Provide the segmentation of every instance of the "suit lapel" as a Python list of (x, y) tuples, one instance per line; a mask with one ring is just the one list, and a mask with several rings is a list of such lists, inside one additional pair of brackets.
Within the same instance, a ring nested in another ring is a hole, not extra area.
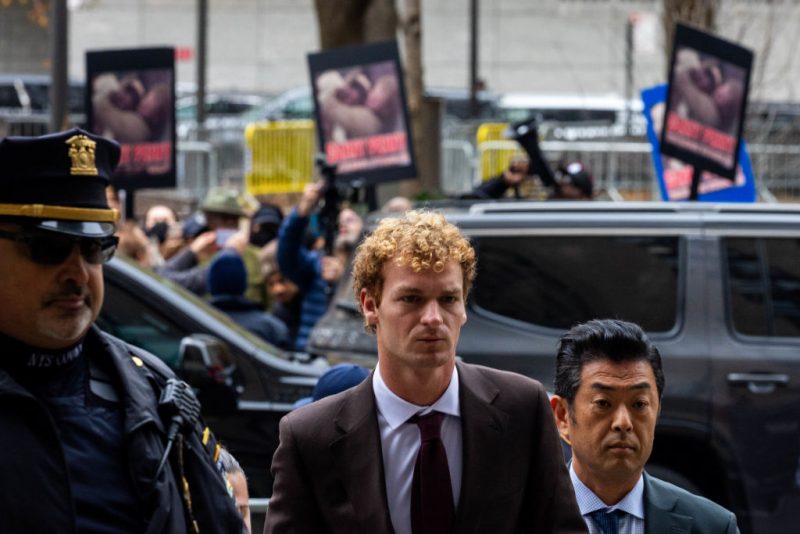
[(646, 473), (644, 474), (645, 484), (644, 496), (645, 504), (645, 534), (690, 534), (694, 520), (690, 517), (673, 512), (678, 499), (676, 495), (660, 484), (658, 480), (651, 477)]
[(499, 389), (487, 381), (473, 369), (462, 364), (458, 364), (462, 432), (463, 442), (463, 467), (460, 500), (457, 513), (456, 532), (477, 531), (484, 512), (483, 507), (486, 501), (486, 488), (496, 483), (497, 462), (503, 461), (502, 435), (505, 431), (509, 416), (492, 405), (494, 401), (500, 393)]
[(389, 515), (385, 486), (380, 435), (376, 415), (377, 411), (372, 386), (372, 373), (368, 378), (354, 388), (351, 395), (347, 396), (334, 420), (334, 424), (339, 435), (330, 445), (338, 475), (351, 501), (356, 518), (362, 526), (364, 532), (393, 532)]

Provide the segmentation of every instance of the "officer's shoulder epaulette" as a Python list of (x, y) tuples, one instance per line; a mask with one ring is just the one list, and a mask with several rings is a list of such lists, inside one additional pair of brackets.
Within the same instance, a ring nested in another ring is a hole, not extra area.
[(126, 344), (126, 347), (134, 364), (140, 367), (145, 366), (151, 371), (155, 373), (165, 380), (175, 376), (175, 372), (158, 357), (138, 347), (132, 345)]
[(108, 333), (97, 329), (102, 340), (124, 357), (127, 357), (138, 367), (146, 369), (156, 376), (159, 381), (163, 382), (170, 378), (175, 376), (174, 371), (158, 357), (145, 350), (130, 344)]

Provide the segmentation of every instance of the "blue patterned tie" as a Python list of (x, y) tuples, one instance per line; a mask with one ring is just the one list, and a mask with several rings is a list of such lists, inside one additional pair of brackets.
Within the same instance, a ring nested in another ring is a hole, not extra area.
[(619, 519), (621, 514), (620, 510), (601, 509), (591, 513), (590, 515), (602, 534), (619, 534)]

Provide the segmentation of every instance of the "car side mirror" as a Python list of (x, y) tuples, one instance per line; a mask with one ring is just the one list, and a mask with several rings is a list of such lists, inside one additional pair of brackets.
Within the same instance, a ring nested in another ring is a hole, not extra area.
[(180, 376), (194, 388), (203, 408), (202, 413), (208, 415), (222, 415), (234, 412), (237, 408), (237, 401), (243, 390), (241, 375), (236, 366), (229, 347), (225, 342), (213, 336), (204, 334), (193, 334), (181, 340), (179, 352)]

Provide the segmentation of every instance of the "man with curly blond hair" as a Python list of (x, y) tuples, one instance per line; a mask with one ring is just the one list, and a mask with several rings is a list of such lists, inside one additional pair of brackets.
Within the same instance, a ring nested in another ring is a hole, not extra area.
[(586, 532), (562, 456), (547, 396), (540, 383), (522, 376), (456, 361), (455, 354), (461, 328), (466, 320), (466, 299), (476, 271), (475, 251), (460, 231), (437, 212), (411, 211), (399, 218), (384, 218), (358, 248), (354, 261), (354, 287), (367, 329), (377, 335), (378, 365), (372, 374), (358, 386), (291, 412), (280, 423), (280, 443), (273, 459), (272, 472), (275, 481), (264, 533), (368, 532), (404, 534)]

